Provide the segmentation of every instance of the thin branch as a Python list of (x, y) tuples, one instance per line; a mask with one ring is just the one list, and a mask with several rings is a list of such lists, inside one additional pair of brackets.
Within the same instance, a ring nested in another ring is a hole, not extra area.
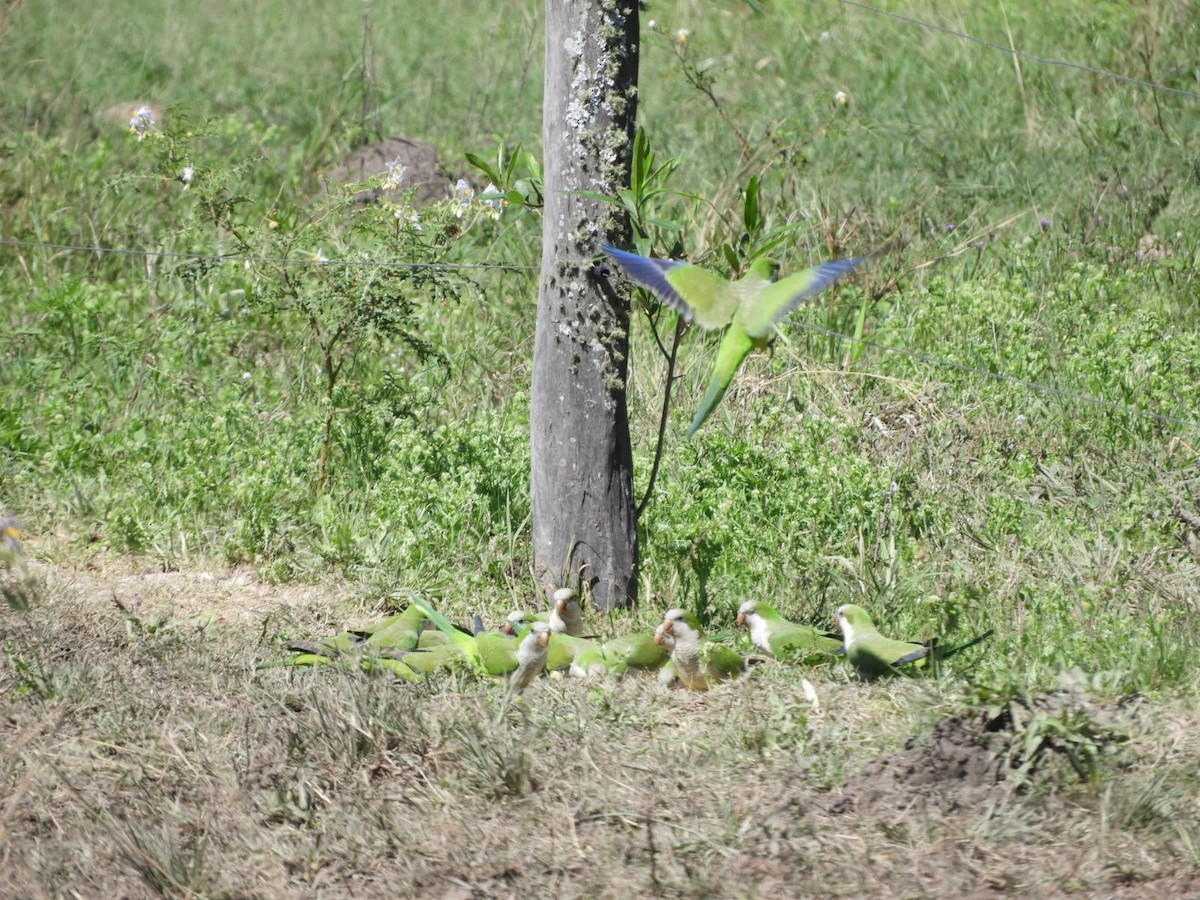
[(660, 465), (665, 443), (665, 433), (670, 405), (670, 400), (674, 378), (674, 370), (678, 349), (685, 324), (682, 317), (678, 317), (673, 341), (668, 360), (666, 381), (654, 460), (648, 484), (643, 497), (636, 510), (636, 518), (639, 520), (652, 495)]

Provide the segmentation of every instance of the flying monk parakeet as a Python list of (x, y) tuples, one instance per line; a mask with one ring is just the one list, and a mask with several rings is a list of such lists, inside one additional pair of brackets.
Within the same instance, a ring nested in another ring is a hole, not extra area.
[(772, 260), (757, 258), (740, 280), (730, 282), (710, 271), (686, 262), (645, 257), (602, 244), (603, 249), (631, 279), (648, 289), (690, 322), (694, 321), (706, 330), (726, 329), (718, 350), (710, 384), (687, 434), (690, 438), (702, 425), (720, 401), (741, 364), (751, 350), (764, 348), (774, 333), (776, 325), (798, 305), (865, 262), (865, 257), (826, 263), (777, 280), (777, 266)]
[(682, 609), (671, 609), (665, 615), (661, 625), (662, 633), (655, 637), (663, 644), (668, 634), (673, 640), (671, 659), (675, 675), (689, 690), (704, 691), (714, 684), (742, 673), (745, 668), (745, 661), (736, 651), (721, 644), (707, 640), (696, 616)]
[(773, 657), (782, 661), (812, 664), (830, 660), (842, 645), (842, 641), (823, 631), (811, 627), (790, 622), (781, 616), (773, 607), (762, 601), (751, 600), (743, 603), (738, 611), (737, 623), (748, 627), (751, 640), (756, 647)]
[(868, 613), (859, 606), (849, 604), (838, 607), (837, 622), (843, 633), (847, 658), (863, 680), (871, 680), (886, 674), (893, 674), (903, 671), (916, 671), (927, 667), (931, 660), (934, 664), (984, 640), (992, 634), (990, 630), (957, 647), (946, 649), (939, 648), (935, 641), (920, 643), (888, 639), (879, 634)]

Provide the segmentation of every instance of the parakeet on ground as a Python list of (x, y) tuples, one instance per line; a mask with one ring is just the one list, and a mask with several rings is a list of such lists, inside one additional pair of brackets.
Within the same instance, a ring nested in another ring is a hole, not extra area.
[(500, 625), (501, 631), (513, 635), (535, 621), (546, 621), (553, 632), (579, 636), (583, 634), (582, 608), (576, 597), (576, 592), (570, 588), (560, 588), (554, 594), (552, 607), (548, 612), (532, 613), (522, 610), (513, 611), (509, 613), (504, 624)]
[(611, 639), (603, 645), (603, 653), (611, 674), (621, 675), (630, 669), (657, 670), (668, 662), (670, 655), (670, 648), (656, 642), (653, 635), (642, 633), (633, 633)]
[(751, 600), (743, 603), (738, 612), (737, 623), (748, 627), (751, 641), (757, 648), (782, 661), (812, 664), (830, 660), (842, 645), (842, 640), (819, 629), (790, 622), (782, 617), (773, 607), (762, 601)]
[(549, 614), (548, 621), (552, 632), (576, 636), (583, 635), (583, 625), (582, 610), (575, 591), (570, 588), (559, 588), (553, 596), (554, 605)]
[(661, 627), (663, 633), (655, 637), (661, 644), (669, 634), (674, 643), (671, 658), (675, 674), (687, 689), (701, 691), (706, 690), (714, 684), (742, 673), (745, 668), (745, 661), (736, 651), (721, 644), (705, 640), (705, 635), (695, 615), (682, 609), (671, 609), (665, 615)]
[(754, 259), (743, 277), (736, 281), (729, 281), (710, 271), (686, 262), (645, 257), (604, 245), (603, 249), (630, 278), (648, 289), (673, 308), (688, 322), (694, 321), (706, 330), (726, 328), (718, 350), (709, 387), (688, 430), (689, 438), (697, 431), (719, 403), (738, 369), (751, 350), (765, 348), (777, 324), (798, 305), (865, 262), (865, 257), (826, 263), (777, 280), (777, 267), (773, 261), (764, 258)]
[(299, 655), (293, 658), (260, 664), (260, 668), (280, 666), (300, 667), (314, 665), (310, 657), (323, 657), (328, 660), (350, 657), (394, 657), (417, 646), (421, 628), (425, 623), (425, 615), (418, 607), (411, 605), (401, 613), (391, 616), (376, 624), (348, 631), (316, 641), (294, 641), (288, 644), (288, 649)]
[(838, 608), (837, 622), (843, 633), (847, 658), (862, 680), (872, 680), (883, 675), (922, 670), (932, 661), (933, 665), (978, 643), (991, 635), (992, 629), (957, 647), (942, 649), (933, 641), (922, 643), (900, 641), (881, 636), (867, 612), (859, 606), (848, 604)]
[[(533, 622), (516, 641), (499, 632), (484, 632), (477, 635), (466, 634), (423, 600), (414, 597), (413, 603), (420, 607), (426, 616), (477, 669), (492, 675), (510, 675), (513, 686), (518, 690), (542, 672), (545, 665), (551, 631), (546, 622)], [(404, 655), (403, 660), (415, 668), (422, 665), (415, 657), (421, 655), (421, 651)], [(443, 654), (447, 662), (455, 656), (448, 648), (435, 648), (427, 652), (434, 654)]]

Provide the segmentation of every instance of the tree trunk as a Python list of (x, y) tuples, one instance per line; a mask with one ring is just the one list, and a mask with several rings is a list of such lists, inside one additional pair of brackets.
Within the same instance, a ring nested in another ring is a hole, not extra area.
[(628, 221), (613, 206), (575, 194), (581, 190), (611, 195), (628, 185), (636, 106), (638, 18), (637, 0), (546, 0), (546, 49), (544, 117), (544, 214), (542, 262), (532, 385), (532, 523), (535, 570), (548, 592), (563, 586), (578, 587), (602, 611), (636, 602), (638, 550), (626, 392), (630, 294), (609, 281), (608, 268), (594, 265), (602, 242), (621, 243), (628, 234)]

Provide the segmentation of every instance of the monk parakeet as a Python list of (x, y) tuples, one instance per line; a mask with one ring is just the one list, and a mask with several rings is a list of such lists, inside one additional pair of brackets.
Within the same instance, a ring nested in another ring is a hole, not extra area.
[[(596, 641), (567, 634), (555, 633), (551, 644), (550, 655), (556, 664), (566, 659), (568, 664), (564, 667), (572, 677), (583, 677), (602, 676), (608, 674), (609, 670), (602, 646)], [(547, 667), (553, 670), (558, 666), (551, 667), (548, 659)]]
[[(666, 622), (664, 621), (657, 626), (653, 638), (654, 643), (667, 652), (669, 657), (673, 652), (675, 647), (675, 640), (672, 634), (666, 632)], [(659, 671), (658, 680), (661, 685), (668, 687), (674, 685), (677, 679), (673, 660), (670, 657)]]
[(934, 640), (925, 643), (907, 642), (886, 638), (879, 634), (868, 613), (859, 606), (849, 604), (838, 607), (837, 622), (843, 633), (847, 657), (862, 680), (871, 680), (886, 674), (924, 669), (932, 659), (933, 665), (989, 637), (994, 631), (988, 631), (957, 647), (946, 649), (939, 648)]
[(501, 624), (500, 630), (508, 635), (513, 636), (522, 631), (535, 621), (548, 621), (549, 613), (532, 614), (524, 610), (513, 610), (507, 616), (505, 622)]
[(656, 642), (653, 635), (642, 633), (633, 633), (614, 638), (603, 644), (603, 652), (610, 673), (622, 676), (629, 669), (657, 670), (667, 663), (670, 655), (670, 648)]
[(778, 269), (773, 261), (763, 258), (755, 259), (741, 280), (730, 282), (710, 271), (686, 262), (645, 257), (603, 245), (603, 250), (614, 259), (627, 276), (648, 289), (690, 322), (694, 321), (706, 330), (726, 328), (718, 350), (709, 387), (688, 432), (689, 438), (698, 430), (720, 401), (741, 364), (751, 350), (765, 348), (777, 324), (798, 305), (866, 261), (863, 257), (827, 263), (776, 280)]
[(452, 671), (476, 665), (480, 661), (453, 643), (446, 643), (441, 645), (415, 649), (399, 655), (400, 660), (418, 673), (426, 675), (442, 670)]
[(545, 623), (535, 622), (519, 640), (516, 653), (517, 667), (509, 674), (509, 691), (521, 691), (528, 687), (542, 672), (545, 666), (551, 634), (549, 626)]
[(842, 645), (842, 641), (823, 631), (811, 627), (790, 622), (782, 617), (773, 607), (762, 601), (751, 600), (743, 603), (738, 611), (737, 623), (748, 627), (751, 640), (756, 647), (775, 658), (783, 661), (813, 664), (829, 660)]
[[(549, 645), (546, 669), (552, 672), (566, 672), (574, 677), (592, 674), (603, 674), (601, 667), (604, 663), (603, 648), (590, 639), (553, 631), (557, 638)], [(505, 622), (501, 627), (502, 632), (512, 635), (523, 633), (533, 622), (548, 622), (549, 614), (532, 615), (524, 611), (513, 611), (508, 614)]]
[(554, 606), (550, 612), (548, 620), (551, 631), (576, 636), (583, 635), (583, 625), (582, 610), (575, 591), (570, 588), (559, 588), (553, 595)]
[(355, 654), (336, 656), (325, 653), (302, 652), (288, 659), (259, 663), (255, 668), (262, 669), (279, 667), (298, 668), (317, 668), (323, 666), (334, 666), (347, 671), (358, 669), (368, 672), (388, 671), (405, 680), (417, 681), (421, 675), (400, 659)]
[[(413, 603), (420, 607), (426, 616), (477, 669), (492, 675), (509, 675), (514, 689), (520, 690), (541, 673), (545, 665), (550, 632), (549, 626), (543, 622), (533, 622), (515, 642), (500, 632), (485, 632), (475, 635), (467, 634), (456, 627), (445, 617), (419, 598), (414, 598)], [(404, 654), (403, 661), (415, 668), (425, 665), (416, 658), (427, 651)], [(443, 656), (446, 661), (452, 661), (455, 655), (451, 648), (434, 648), (426, 652)]]
[[(417, 646), (420, 629), (425, 622), (424, 613), (416, 606), (410, 605), (405, 611), (375, 624), (316, 641), (293, 641), (287, 648), (303, 656), (316, 655), (335, 658), (349, 654), (383, 654), (404, 652)], [(303, 662), (286, 661), (279, 664), (294, 665), (307, 665)]]
[(516, 610), (509, 613), (504, 624), (501, 625), (501, 630), (513, 636), (534, 621), (546, 621), (553, 632), (579, 636), (583, 633), (582, 609), (576, 597), (575, 591), (570, 588), (559, 588), (553, 596), (553, 607), (547, 612), (532, 614), (523, 610)]
[(675, 674), (688, 689), (699, 691), (707, 690), (713, 684), (740, 674), (745, 668), (745, 661), (736, 651), (724, 645), (707, 640), (696, 616), (682, 609), (671, 609), (665, 615), (662, 624), (662, 634), (657, 637), (660, 642), (668, 635), (672, 637), (674, 642), (671, 658)]

